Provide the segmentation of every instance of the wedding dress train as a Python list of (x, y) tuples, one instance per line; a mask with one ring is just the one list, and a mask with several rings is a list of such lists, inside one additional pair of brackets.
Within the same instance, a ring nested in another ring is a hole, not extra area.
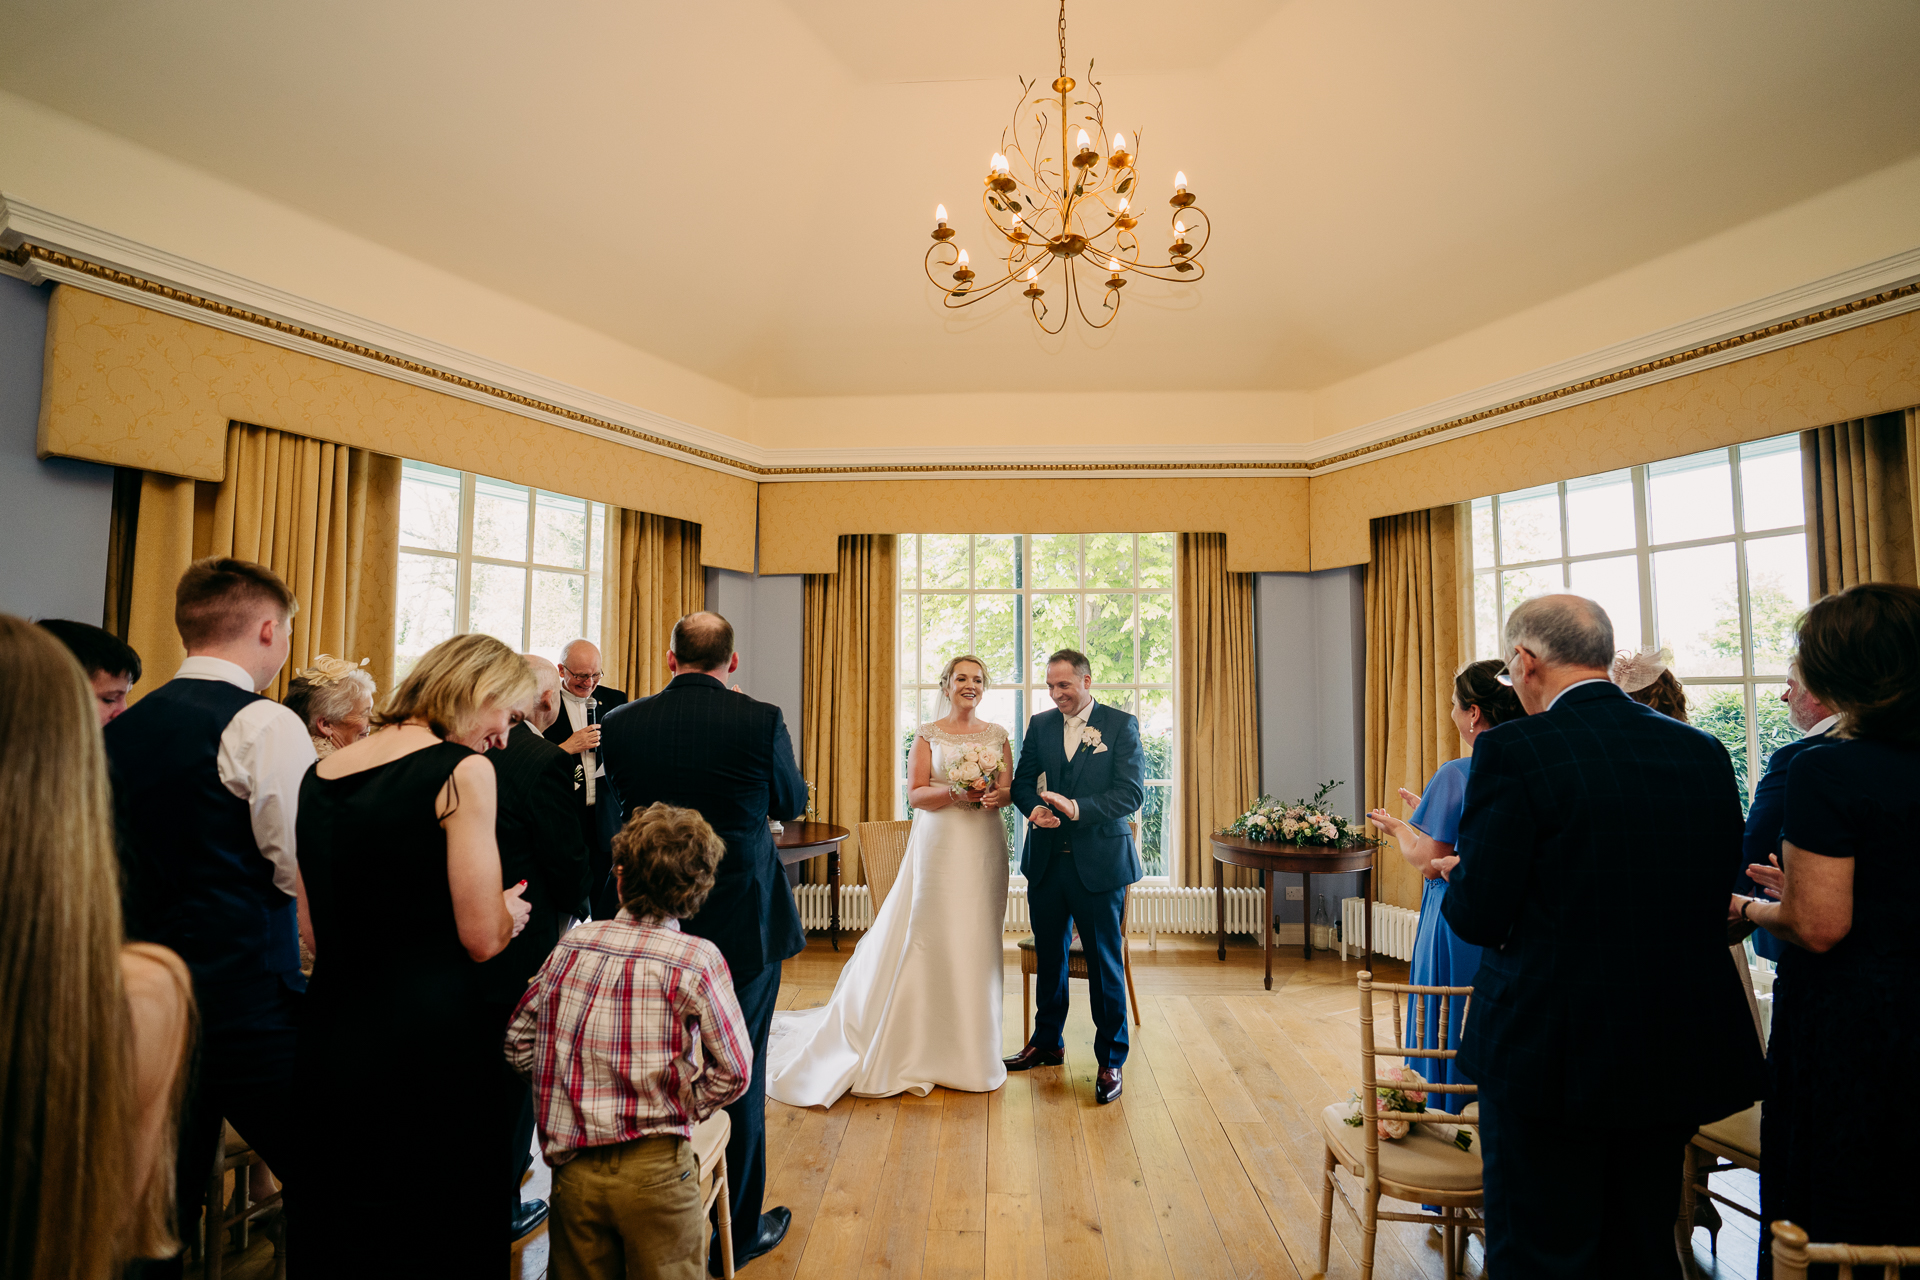
[[(830, 1001), (822, 1008), (774, 1014), (768, 1051), (767, 1094), (794, 1106), (830, 1105), (846, 1092), (878, 1098), (908, 1092), (924, 1096), (936, 1085), (967, 1091), (992, 1091), (1005, 1082), (1001, 1026), (1004, 983), (1003, 924), (1010, 871), (1000, 811), (956, 804), (944, 809), (916, 812), (900, 871), (875, 921), (840, 974)], [(919, 729), (932, 751), (934, 776), (943, 777), (948, 755), (970, 744), (1003, 744), (1006, 730), (990, 724), (978, 733), (957, 736), (927, 725)]]

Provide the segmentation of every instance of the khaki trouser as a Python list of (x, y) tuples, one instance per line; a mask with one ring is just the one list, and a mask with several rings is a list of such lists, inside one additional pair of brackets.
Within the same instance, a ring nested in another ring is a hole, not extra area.
[(615, 1145), (587, 1148), (555, 1168), (551, 1194), (551, 1261), (554, 1280), (697, 1280), (704, 1275), (708, 1240), (697, 1161), (690, 1141), (668, 1133)]

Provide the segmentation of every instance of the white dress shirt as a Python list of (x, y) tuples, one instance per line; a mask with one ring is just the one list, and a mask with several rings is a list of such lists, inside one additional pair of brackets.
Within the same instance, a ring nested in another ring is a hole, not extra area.
[[(291, 897), (296, 896), (297, 868), (295, 837), (299, 792), (304, 775), (317, 756), (306, 726), (295, 712), (268, 698), (248, 704), (229, 722), (220, 739), (217, 758), (219, 779), (229, 792), (249, 804), (253, 834), (261, 854), (274, 865), (274, 884)], [(212, 656), (189, 656), (182, 664), (174, 678), (223, 681), (248, 692), (256, 692), (251, 674), (235, 663)]]
[(1544, 710), (1549, 712), (1566, 692), (1584, 685), (1599, 683), (1611, 683), (1606, 678), (1588, 678), (1571, 684), (1557, 693)]
[[(561, 691), (561, 700), (571, 730), (577, 732), (587, 726), (587, 712), (584, 699), (577, 698), (563, 687)], [(597, 752), (588, 751), (581, 753), (592, 767), (593, 776), (599, 780), (605, 777), (604, 764), (598, 760)]]
[(1837, 714), (1830, 715), (1816, 723), (1803, 734), (1803, 738), (1814, 737), (1825, 733), (1837, 723)]
[[(1092, 711), (1096, 705), (1096, 700), (1090, 696), (1077, 714), (1069, 715), (1063, 712), (1063, 734), (1064, 756), (1070, 763), (1082, 743), (1086, 727)], [(1069, 816), (1075, 821), (1079, 821), (1079, 807), (1076, 799), (1068, 798), (1073, 810)]]

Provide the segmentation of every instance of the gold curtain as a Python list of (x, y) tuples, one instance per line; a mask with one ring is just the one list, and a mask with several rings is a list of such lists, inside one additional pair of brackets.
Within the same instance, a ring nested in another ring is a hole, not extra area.
[(1920, 585), (1916, 572), (1916, 542), (1920, 535), (1920, 410), (1909, 409), (1801, 432), (1802, 475), (1806, 514), (1809, 599), (1816, 599), (1866, 580)]
[[(1371, 559), (1365, 572), (1366, 718), (1366, 799), (1369, 808), (1383, 807), (1403, 818), (1409, 812), (1396, 793), (1402, 786), (1419, 794), (1439, 765), (1461, 754), (1458, 734), (1449, 717), (1453, 676), (1464, 656), (1466, 632), (1462, 624), (1464, 578), (1459, 559), (1465, 548), (1457, 507), (1445, 506), (1372, 520)], [(1391, 846), (1382, 846), (1375, 857), (1376, 900), (1417, 910), (1424, 887), (1420, 877)]]
[[(895, 818), (895, 765), (900, 746), (895, 719), (895, 603), (897, 595), (896, 536), (888, 534), (842, 535), (838, 541), (836, 574), (805, 576), (803, 602), (803, 677), (799, 765), (804, 777), (814, 784), (817, 819), (857, 830), (842, 849), (841, 883), (862, 883), (857, 823)], [(825, 859), (804, 863), (805, 878), (814, 884), (826, 881)]]
[(606, 682), (635, 699), (655, 694), (672, 679), (666, 665), (672, 627), (684, 615), (706, 608), (705, 572), (701, 562), (701, 525), (645, 512), (619, 509), (612, 651), (602, 657)]
[[(1177, 577), (1180, 631), (1178, 674), (1180, 745), (1181, 832), (1179, 866), (1168, 868), (1175, 884), (1205, 886), (1214, 883), (1210, 833), (1230, 824), (1260, 793), (1260, 747), (1252, 574), (1228, 571), (1225, 533), (1182, 533), (1178, 535)], [(1228, 885), (1254, 884), (1258, 874), (1243, 868), (1223, 867)]]
[(151, 472), (138, 473), (137, 500), (131, 474), (118, 478), (107, 591), (107, 623), (142, 655), (148, 673), (134, 697), (168, 680), (185, 655), (173, 622), (175, 587), (190, 561), (213, 554), (263, 563), (282, 577), (298, 600), (289, 661), (264, 694), (281, 698), (291, 673), (322, 652), (354, 660), (372, 658), (369, 671), (383, 694), (391, 685), (396, 612), (401, 461), (397, 458), (235, 422), (229, 427), (224, 481), (203, 482)]

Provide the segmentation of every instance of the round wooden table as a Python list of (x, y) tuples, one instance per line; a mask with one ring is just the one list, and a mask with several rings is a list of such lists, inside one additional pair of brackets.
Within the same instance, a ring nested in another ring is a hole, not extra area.
[(1307, 960), (1312, 958), (1311, 920), (1305, 909), (1311, 898), (1311, 875), (1365, 872), (1365, 968), (1372, 968), (1371, 938), (1374, 892), (1372, 874), (1375, 845), (1371, 842), (1334, 846), (1306, 846), (1254, 841), (1216, 831), (1211, 837), (1215, 862), (1219, 960), (1226, 960), (1225, 933), (1224, 865), (1250, 867), (1265, 872), (1265, 913), (1264, 918), (1265, 988), (1271, 990), (1275, 874), (1284, 873), (1302, 875), (1305, 927), (1304, 950)]
[(830, 888), (830, 936), (834, 950), (838, 949), (840, 868), (840, 847), (851, 834), (848, 828), (818, 821), (796, 820), (784, 824), (783, 832), (775, 836), (775, 844), (782, 866), (789, 867), (824, 854), (828, 857), (828, 881)]

